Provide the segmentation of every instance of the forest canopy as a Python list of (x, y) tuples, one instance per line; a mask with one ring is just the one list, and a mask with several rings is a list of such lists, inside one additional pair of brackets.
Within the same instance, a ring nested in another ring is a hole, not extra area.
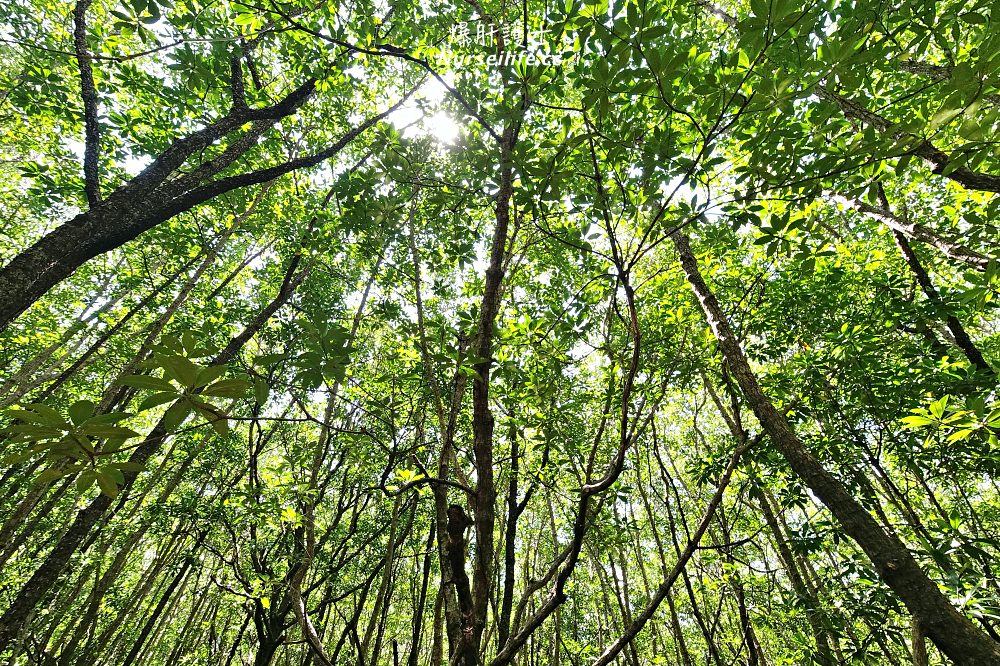
[(0, 661), (12, 665), (577, 666), (1000, 665), (1000, 397), (996, 391), (1000, 357), (1000, 16), (991, 0), (521, 0), (76, 0), (0, 0)]

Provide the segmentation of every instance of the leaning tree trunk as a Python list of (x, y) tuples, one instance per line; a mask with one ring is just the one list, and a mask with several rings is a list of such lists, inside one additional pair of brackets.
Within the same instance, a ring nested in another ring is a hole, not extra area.
[[(31, 577), (16, 594), (7, 610), (0, 619), (0, 653), (8, 648), (16, 638), (34, 610), (66, 570), (74, 554), (79, 550), (91, 531), (105, 513), (112, 507), (112, 497), (102, 493), (85, 508), (79, 512), (73, 522)], [(297, 255), (290, 264), (284, 283), (276, 296), (239, 335), (233, 338), (229, 343), (213, 360), (212, 365), (227, 364), (290, 297), (305, 276), (304, 272), (295, 273), (302, 255)], [(159, 449), (168, 436), (165, 418), (161, 419), (141, 443), (133, 451), (128, 460), (137, 468), (141, 468)], [(138, 471), (124, 471), (124, 482), (119, 485), (123, 492), (128, 490), (140, 475)]]
[(942, 652), (960, 666), (995, 666), (1000, 663), (1000, 646), (956, 610), (936, 585), (922, 570), (899, 538), (885, 532), (868, 512), (847, 490), (845, 486), (810, 453), (760, 387), (738, 340), (732, 331), (720, 304), (702, 276), (687, 237), (678, 231), (672, 237), (680, 258), (682, 268), (698, 299), (724, 356), (748, 403), (777, 450), (793, 470), (832, 513), (846, 533), (866, 553), (883, 582), (893, 590), (917, 620), (924, 632)]
[[(0, 269), (0, 331), (51, 289), (70, 276), (87, 261), (119, 247), (178, 215), (232, 191), (265, 183), (297, 170), (316, 166), (335, 156), (360, 135), (376, 125), (405, 102), (409, 94), (386, 110), (359, 123), (330, 145), (313, 154), (289, 160), (271, 167), (218, 178), (214, 178), (253, 147), (261, 135), (280, 120), (295, 113), (315, 92), (315, 80), (309, 79), (274, 105), (257, 109), (238, 104), (225, 116), (206, 127), (176, 140), (142, 172), (102, 200), (91, 204), (91, 208), (52, 230)], [(183, 177), (168, 178), (205, 147), (228, 138), (228, 146), (216, 157), (199, 164)], [(240, 134), (240, 128), (249, 123), (252, 127)]]

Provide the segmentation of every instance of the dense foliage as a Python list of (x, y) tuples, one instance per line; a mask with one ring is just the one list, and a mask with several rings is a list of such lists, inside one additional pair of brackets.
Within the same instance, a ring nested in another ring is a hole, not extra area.
[(0, 487), (0, 658), (9, 664), (562, 665), (1000, 664), (1000, 416), (996, 370), (1000, 361), (1000, 16), (991, 0), (809, 0), (531, 0), (504, 2), (162, 0), (0, 0)]

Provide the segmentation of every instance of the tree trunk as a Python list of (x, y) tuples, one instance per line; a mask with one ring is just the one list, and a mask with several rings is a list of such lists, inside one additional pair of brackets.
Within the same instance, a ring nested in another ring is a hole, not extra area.
[(868, 512), (848, 493), (847, 489), (812, 456), (762, 390), (715, 296), (702, 277), (686, 236), (676, 231), (672, 237), (680, 257), (685, 274), (699, 300), (723, 354), (746, 399), (775, 447), (795, 472), (832, 513), (844, 530), (868, 556), (880, 577), (900, 598), (941, 651), (961, 666), (994, 666), (1000, 662), (1000, 646), (956, 610), (938, 588), (919, 567), (902, 542), (897, 537), (886, 534)]
[[(15, 596), (8, 609), (0, 619), (0, 652), (7, 648), (17, 635), (31, 613), (65, 571), (73, 556), (79, 549), (98, 521), (111, 508), (112, 500), (108, 495), (102, 493), (84, 509), (79, 511), (74, 521), (32, 576)], [(245, 344), (289, 298), (304, 277), (304, 273), (295, 274), (300, 258), (298, 254), (291, 262), (283, 285), (278, 294), (238, 336), (234, 337), (226, 347), (212, 361), (213, 365), (225, 364), (232, 360)], [(165, 419), (163, 417), (130, 456), (128, 461), (140, 469), (156, 453), (168, 436)], [(123, 494), (131, 487), (141, 473), (130, 469), (124, 473), (124, 483), (119, 485)]]

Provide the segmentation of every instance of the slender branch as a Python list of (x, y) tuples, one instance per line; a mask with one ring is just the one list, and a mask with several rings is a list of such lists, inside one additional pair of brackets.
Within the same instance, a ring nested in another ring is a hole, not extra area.
[(290, 172), (315, 166), (336, 155), (355, 139), (367, 130), (376, 125), (404, 104), (417, 88), (415, 87), (408, 92), (397, 102), (384, 111), (367, 119), (350, 130), (334, 143), (318, 153), (290, 160), (284, 163), (260, 170), (218, 179), (175, 198), (160, 209), (153, 212), (159, 218), (166, 219), (233, 190), (271, 181)]
[[(924, 268), (903, 234), (897, 231), (893, 231), (894, 238), (905, 261), (913, 273), (916, 280), (929, 300), (942, 309), (946, 309), (945, 305), (927, 272)], [(995, 373), (969, 335), (966, 329), (954, 314), (948, 313), (946, 323), (957, 345), (966, 357), (975, 367), (991, 376), (995, 377)]]
[(764, 438), (764, 433), (760, 433), (750, 442), (745, 441), (737, 446), (719, 481), (716, 490), (704, 511), (700, 521), (674, 566), (656, 591), (643, 611), (635, 618), (622, 635), (595, 660), (591, 666), (605, 666), (615, 660), (621, 652), (638, 634), (652, 617), (694, 554), (699, 548), (700, 542), (713, 519), (742, 456), (748, 449), (758, 444)]
[[(906, 72), (929, 78), (936, 82), (944, 81), (952, 77), (953, 72), (955, 68), (951, 66), (936, 65), (915, 60), (906, 60), (898, 63), (898, 68)], [(996, 94), (988, 93), (982, 95), (981, 99), (985, 100), (995, 105), (1000, 105), (1000, 95)]]
[(950, 258), (967, 264), (981, 271), (985, 270), (991, 261), (997, 260), (972, 250), (931, 230), (925, 226), (911, 221), (896, 214), (886, 207), (877, 207), (859, 200), (853, 199), (847, 202), (858, 211), (881, 220), (895, 233), (902, 234), (909, 238), (925, 243), (934, 247)]
[(272, 9), (296, 28), (313, 36), (346, 49), (348, 53), (361, 53), (366, 55), (395, 57), (418, 65), (442, 85), (461, 105), (469, 115), (476, 119), (487, 132), (498, 144), (503, 145), (503, 138), (466, 99), (460, 92), (446, 81), (430, 64), (427, 60), (410, 55), (405, 49), (389, 44), (375, 44), (370, 47), (365, 47), (321, 33), (297, 22), (294, 18), (284, 13), (272, 2)]

